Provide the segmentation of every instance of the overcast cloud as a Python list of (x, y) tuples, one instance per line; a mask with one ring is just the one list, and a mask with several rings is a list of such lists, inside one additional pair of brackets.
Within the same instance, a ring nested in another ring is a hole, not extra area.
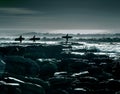
[[(11, 30), (15, 29), (19, 31), (21, 28), (21, 31), (25, 32), (26, 29), (27, 33), (30, 28), (31, 30), (41, 32), (46, 30), (48, 32), (65, 32), (70, 33), (68, 32), (81, 33), (119, 33), (120, 31), (120, 1), (118, 0), (1, 0), (0, 3), (0, 32), (3, 32), (3, 30), (7, 29), (7, 33), (9, 28), (11, 33), (12, 32)], [(13, 34), (15, 31), (15, 30), (14, 30)]]

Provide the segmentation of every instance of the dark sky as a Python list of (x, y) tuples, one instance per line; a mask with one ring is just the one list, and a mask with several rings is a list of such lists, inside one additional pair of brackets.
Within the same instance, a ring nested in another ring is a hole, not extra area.
[(19, 32), (21, 31), (25, 32), (26, 31), (35, 32), (33, 31), (42, 32), (52, 32), (81, 33), (119, 33), (120, 29), (120, 0), (0, 0), (0, 32), (10, 32), (14, 31), (14, 32), (18, 30)]

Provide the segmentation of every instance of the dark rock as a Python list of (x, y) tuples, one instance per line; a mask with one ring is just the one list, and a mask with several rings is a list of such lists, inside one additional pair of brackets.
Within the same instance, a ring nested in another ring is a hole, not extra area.
[(74, 79), (66, 77), (53, 77), (49, 79), (50, 84), (52, 88), (67, 88), (71, 86), (71, 84), (74, 80)]
[(108, 89), (116, 91), (120, 91), (120, 81), (118, 80), (110, 79), (112, 80), (108, 80), (106, 83)]
[(88, 69), (90, 76), (92, 76), (98, 78), (100, 80), (106, 80), (112, 78), (112, 75), (111, 74), (104, 71), (100, 68), (95, 66), (96, 67), (92, 67)]
[(114, 64), (114, 66), (112, 68), (112, 72), (116, 79), (120, 79), (120, 61), (116, 61)]
[(74, 88), (74, 90), (73, 94), (86, 94), (87, 92), (87, 90), (83, 88)]
[(0, 79), (1, 79), (5, 71), (6, 63), (2, 60), (0, 60)]
[(84, 72), (74, 73), (70, 76), (72, 77), (84, 77), (89, 75), (89, 72), (87, 71), (82, 71)]
[(44, 46), (40, 45), (38, 46), (29, 46), (25, 48), (24, 58), (25, 57), (30, 58), (36, 60), (34, 59), (43, 58), (60, 58), (61, 57), (60, 54), (62, 50), (62, 46), (60, 45), (45, 45), (47, 46), (43, 45)]
[(19, 83), (7, 83), (4, 81), (0, 81), (0, 94), (21, 94), (21, 91)]
[(5, 81), (8, 83), (26, 83), (22, 80), (17, 78), (11, 77), (5, 77), (4, 80)]
[(97, 78), (88, 76), (86, 77), (80, 77), (79, 79), (81, 82), (85, 82), (96, 83), (99, 81)]
[(118, 92), (115, 92), (115, 94), (120, 94), (120, 91), (116, 91)]
[(26, 79), (25, 82), (29, 82), (35, 84), (41, 85), (45, 90), (48, 90), (50, 87), (50, 85), (48, 81), (43, 81), (42, 79), (29, 77), (30, 78), (24, 78)]
[(21, 86), (22, 94), (45, 94), (45, 90), (43, 89), (44, 88), (39, 85), (30, 83), (21, 83)]
[(69, 94), (66, 90), (60, 89), (54, 89), (56, 90), (51, 90), (50, 93), (47, 94)]
[(87, 88), (92, 90), (96, 90), (98, 88), (99, 82), (97, 78), (93, 77), (81, 77), (77, 79), (78, 80), (73, 81), (72, 86), (74, 88)]
[(40, 69), (39, 73), (39, 77), (44, 79), (47, 78), (52, 77), (54, 74), (58, 69), (57, 64), (56, 66), (55, 62), (49, 61), (44, 61), (40, 62), (42, 61), (37, 61), (37, 62), (39, 65)]
[(54, 75), (55, 77), (59, 77), (68, 76), (68, 73), (64, 71), (62, 72), (55, 72)]
[(3, 56), (8, 55), (21, 55), (22, 56), (25, 50), (24, 47), (20, 46), (7, 46), (5, 47), (0, 47), (0, 52), (1, 52)]
[[(20, 88), (22, 92), (22, 94), (45, 94), (45, 92), (44, 88), (40, 85), (38, 85), (39, 84), (45, 85), (42, 83), (43, 82), (39, 80), (39, 81), (38, 80), (36, 81), (32, 79), (28, 80), (29, 79), (24, 79), (29, 81), (27, 82), (23, 81), (16, 78), (10, 77), (9, 77), (4, 80), (10, 83), (11, 83), (15, 82), (13, 83), (18, 83), (20, 86)], [(37, 82), (38, 82), (40, 83), (37, 84)], [(9, 85), (8, 83), (7, 85)], [(32, 82), (32, 83), (31, 84), (31, 82)], [(15, 84), (13, 84), (13, 85), (14, 85)]]
[(19, 56), (6, 56), (4, 59), (4, 60), (6, 63), (6, 67), (5, 71), (9, 73), (17, 74), (17, 75), (32, 76), (36, 76), (38, 74), (39, 68), (39, 67), (36, 62), (30, 59)]
[(86, 71), (89, 66), (90, 68), (90, 66), (84, 58), (84, 60), (80, 59), (72, 58), (66, 58), (68, 59), (64, 59), (60, 62), (59, 62), (58, 66), (60, 67), (61, 71), (66, 71), (72, 73), (83, 71)]

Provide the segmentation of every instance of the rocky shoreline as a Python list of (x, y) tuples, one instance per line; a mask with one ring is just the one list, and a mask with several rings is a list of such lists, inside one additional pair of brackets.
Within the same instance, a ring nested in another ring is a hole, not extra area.
[(120, 94), (120, 62), (118, 58), (118, 60), (114, 60), (110, 58), (106, 55), (96, 55), (91, 52), (87, 53), (86, 51), (84, 55), (77, 55), (69, 53), (63, 53), (63, 46), (61, 45), (45, 45), (47, 46), (40, 45), (34, 46), (36, 45), (32, 46), (25, 46), (27, 47), (19, 46), (14, 46), (0, 47), (0, 69), (1, 73), (0, 78), (0, 94)]

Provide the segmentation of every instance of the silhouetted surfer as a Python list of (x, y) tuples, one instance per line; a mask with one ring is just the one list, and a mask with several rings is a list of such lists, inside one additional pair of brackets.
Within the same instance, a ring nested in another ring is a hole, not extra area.
[(40, 38), (36, 38), (34, 34), (33, 38), (28, 39), (31, 40), (34, 42), (37, 40), (40, 40)]
[(63, 36), (61, 37), (66, 39), (66, 45), (68, 42), (69, 38), (72, 38), (72, 36), (69, 36), (68, 34), (65, 36)]
[(15, 38), (15, 41), (20, 41), (21, 44), (23, 40), (24, 40), (26, 39), (22, 37), (22, 34), (19, 38)]

